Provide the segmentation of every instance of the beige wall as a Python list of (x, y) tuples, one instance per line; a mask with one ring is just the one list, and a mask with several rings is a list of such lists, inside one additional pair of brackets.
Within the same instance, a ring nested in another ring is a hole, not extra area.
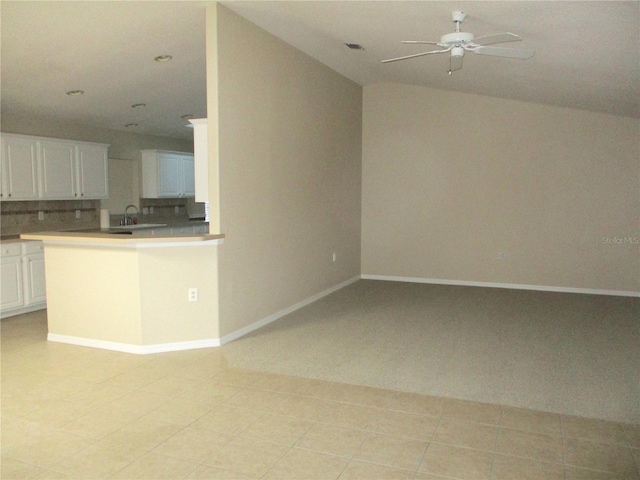
[[(362, 88), (219, 5), (215, 27), (215, 15), (208, 15), (208, 29), (217, 28), (220, 203), (221, 232), (227, 236), (220, 250), (220, 328), (223, 336), (291, 306), (355, 276), (360, 273), (360, 208)], [(208, 44), (208, 54), (216, 47)], [(331, 261), (335, 251), (337, 262)]]
[[(45, 243), (48, 332), (53, 335), (81, 339), (99, 342), (109, 342), (136, 347), (186, 343), (211, 342), (219, 339), (218, 324), (217, 246), (193, 244), (189, 246), (142, 248), (124, 248), (87, 245), (62, 245)], [(189, 288), (198, 288), (198, 302), (188, 302)]]
[[(178, 247), (139, 249), (138, 255), (140, 282), (139, 286), (142, 324), (142, 345), (148, 345), (197, 341), (208, 341), (219, 338), (218, 305), (217, 256), (218, 246), (184, 246)], [(198, 288), (198, 302), (188, 302), (188, 291), (192, 288)]]
[[(363, 153), (362, 274), (371, 275), (638, 292), (640, 288), (640, 186), (639, 179), (640, 137), (639, 120), (563, 108), (552, 107), (399, 84), (378, 84), (364, 88)], [(502, 261), (497, 258), (501, 252), (507, 255)]]
[(101, 207), (109, 210), (111, 214), (117, 214), (124, 213), (127, 206), (131, 204), (138, 206), (140, 194), (139, 166), (139, 162), (130, 160), (110, 158), (108, 162), (109, 166), (109, 198), (101, 201)]
[(49, 334), (135, 345), (142, 345), (142, 325), (140, 319), (140, 274), (138, 266), (138, 252), (134, 249), (87, 247), (72, 247), (64, 245), (45, 245), (47, 308), (47, 321)]

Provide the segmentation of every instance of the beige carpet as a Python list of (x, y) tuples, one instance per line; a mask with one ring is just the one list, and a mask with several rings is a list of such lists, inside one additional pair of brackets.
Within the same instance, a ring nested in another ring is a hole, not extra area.
[(433, 285), (361, 280), (252, 334), (224, 346), (223, 351), (231, 365), (263, 371), (501, 404), (640, 424), (640, 299), (636, 298), (470, 287)]

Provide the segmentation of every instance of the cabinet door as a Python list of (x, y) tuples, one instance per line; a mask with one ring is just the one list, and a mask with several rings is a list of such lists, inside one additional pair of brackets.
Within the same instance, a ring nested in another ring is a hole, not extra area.
[(46, 300), (45, 272), (44, 254), (33, 254), (24, 257), (24, 268), (25, 304), (29, 305), (37, 303), (44, 303)]
[(24, 305), (23, 286), (23, 280), (21, 260), (20, 256), (2, 257), (0, 261), (0, 286), (1, 310), (4, 311), (10, 309), (21, 307)]
[(42, 197), (56, 199), (75, 199), (77, 195), (75, 184), (75, 145), (70, 142), (43, 140), (40, 143), (42, 186)]
[(194, 157), (184, 157), (181, 164), (182, 168), (182, 182), (183, 180), (182, 190), (183, 196), (190, 197), (195, 197), (195, 186), (194, 163)]
[(177, 155), (160, 153), (158, 156), (158, 197), (178, 197), (182, 195), (181, 182), (182, 170), (181, 157)]
[(39, 194), (38, 187), (37, 164), (37, 141), (29, 138), (15, 137), (3, 135), (1, 138), (2, 143), (1, 160), (2, 189), (0, 195), (3, 200), (33, 200), (38, 199)]
[(209, 177), (208, 173), (209, 169), (208, 160), (208, 123), (206, 118), (204, 119), (192, 119), (188, 121), (194, 125), (194, 166), (195, 188), (195, 202), (209, 202)]
[(93, 145), (81, 144), (77, 146), (78, 176), (78, 192), (80, 197), (88, 199), (104, 199), (108, 198), (108, 170), (107, 147), (100, 145)]

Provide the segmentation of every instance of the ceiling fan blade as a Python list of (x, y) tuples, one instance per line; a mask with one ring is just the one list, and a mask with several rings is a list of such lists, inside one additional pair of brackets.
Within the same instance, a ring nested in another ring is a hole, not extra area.
[(427, 55), (432, 54), (443, 53), (447, 52), (451, 49), (449, 47), (449, 49), (424, 52), (416, 54), (409, 55), (395, 58), (384, 60), (381, 61), (381, 63), (387, 63), (396, 61), (401, 60), (413, 58)]
[(474, 53), (484, 55), (503, 57), (507, 58), (522, 59), (528, 59), (534, 56), (535, 51), (524, 50), (507, 48), (495, 47), (487, 47), (481, 46), (472, 50)]
[(463, 57), (462, 55), (458, 56), (451, 55), (450, 58), (450, 67), (449, 72), (452, 72), (458, 70), (462, 68), (463, 61)]
[(407, 44), (425, 44), (438, 45), (439, 43), (440, 42), (430, 41), (403, 41), (400, 43)]
[(492, 44), (512, 42), (516, 41), (520, 41), (523, 39), (521, 37), (515, 34), (506, 32), (508, 33), (496, 34), (474, 38), (471, 42), (476, 45), (488, 45)]

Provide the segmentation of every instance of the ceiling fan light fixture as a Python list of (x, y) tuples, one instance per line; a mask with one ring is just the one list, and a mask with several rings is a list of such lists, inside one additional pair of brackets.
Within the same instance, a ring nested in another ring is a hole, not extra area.
[(462, 57), (464, 54), (464, 48), (460, 46), (456, 46), (451, 49), (451, 56), (454, 57)]

